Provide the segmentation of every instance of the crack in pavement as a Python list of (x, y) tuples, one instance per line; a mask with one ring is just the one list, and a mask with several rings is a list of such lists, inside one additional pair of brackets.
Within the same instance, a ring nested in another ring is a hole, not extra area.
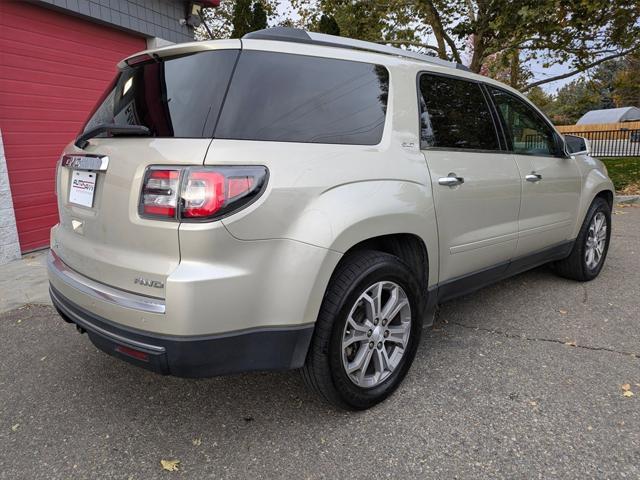
[(611, 348), (585, 345), (579, 345), (575, 343), (566, 342), (561, 340), (538, 337), (529, 337), (525, 335), (520, 335), (498, 330), (481, 327), (470, 326), (456, 321), (449, 321), (448, 324), (456, 325), (467, 329), (486, 332), (489, 333), (503, 336), (507, 338), (552, 343), (578, 348), (595, 351), (603, 351), (632, 357), (640, 359), (640, 353), (636, 353), (617, 350)]

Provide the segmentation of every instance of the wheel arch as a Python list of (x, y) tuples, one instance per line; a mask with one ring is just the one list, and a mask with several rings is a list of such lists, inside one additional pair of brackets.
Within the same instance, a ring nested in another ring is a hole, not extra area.
[(429, 285), (429, 254), (424, 240), (417, 235), (412, 233), (397, 233), (393, 234), (382, 235), (366, 239), (354, 245), (345, 252), (341, 261), (345, 260), (353, 253), (365, 250), (373, 250), (387, 253), (399, 258), (402, 262), (406, 264), (413, 273), (420, 284), (421, 292), (426, 293)]
[(323, 299), (333, 275), (341, 263), (347, 260), (353, 253), (364, 250), (372, 250), (384, 252), (398, 257), (415, 274), (420, 286), (425, 308), (427, 306), (428, 292), (431, 279), (438, 273), (433, 271), (437, 266), (437, 250), (429, 249), (429, 245), (419, 234), (406, 232), (389, 233), (363, 238), (353, 243), (341, 253), (339, 258), (334, 254), (327, 255), (326, 259), (319, 271), (308, 302), (305, 317), (312, 321), (317, 318)]
[(615, 196), (613, 183), (604, 173), (598, 169), (593, 169), (588, 172), (583, 181), (583, 189), (576, 223), (574, 227), (573, 238), (577, 236), (583, 223), (588, 210), (591, 205), (596, 198), (603, 198), (609, 205), (612, 209)]

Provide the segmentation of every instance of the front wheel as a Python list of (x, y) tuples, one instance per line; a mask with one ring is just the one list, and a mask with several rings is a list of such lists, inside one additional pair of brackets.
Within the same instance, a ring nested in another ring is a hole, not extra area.
[(356, 253), (343, 260), (334, 274), (327, 289), (316, 325), (314, 336), (303, 371), (303, 377), (308, 386), (331, 403), (342, 408), (359, 410), (368, 408), (382, 401), (396, 389), (406, 374), (413, 360), (419, 341), (422, 327), (418, 284), (409, 268), (396, 257), (382, 252), (366, 251)]
[(598, 197), (594, 200), (589, 209), (569, 257), (555, 263), (555, 269), (558, 274), (564, 277), (580, 281), (589, 281), (598, 276), (604, 264), (608, 250), (611, 232), (611, 209), (608, 203), (602, 198)]

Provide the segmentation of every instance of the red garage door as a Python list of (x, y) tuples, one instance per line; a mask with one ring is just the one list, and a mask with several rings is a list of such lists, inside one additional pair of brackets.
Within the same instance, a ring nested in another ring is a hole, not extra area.
[(145, 40), (124, 32), (92, 23), (87, 20), (21, 2), (0, 0), (0, 122), (21, 248), (23, 252), (48, 245), (50, 228), (58, 221), (54, 187), (55, 165), (64, 146), (75, 137), (99, 97), (115, 74), (115, 66), (122, 58), (145, 48)]

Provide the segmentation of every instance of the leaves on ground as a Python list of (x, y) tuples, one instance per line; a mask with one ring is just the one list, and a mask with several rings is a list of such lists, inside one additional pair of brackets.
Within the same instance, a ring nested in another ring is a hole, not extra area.
[(11, 427), (11, 428), (13, 432), (15, 432), (19, 429), (20, 425), (21, 424), (16, 424)]
[(192, 440), (192, 444), (195, 446), (200, 446), (202, 442), (200, 438), (196, 438)]
[(634, 396), (634, 393), (632, 391), (628, 390), (629, 391), (624, 391), (623, 394), (624, 397), (630, 397)]
[(560, 314), (566, 315), (568, 312), (569, 311), (562, 309), (560, 309), (558, 310)]
[(628, 383), (626, 383), (621, 385), (621, 389), (623, 390), (623, 396), (626, 397), (630, 397), (634, 396), (634, 394), (631, 390), (631, 385)]
[(163, 469), (169, 471), (178, 471), (178, 465), (180, 464), (180, 460), (167, 460), (162, 459), (160, 462)]
[(632, 182), (634, 183), (630, 183), (620, 190), (619, 193), (623, 195), (636, 195), (640, 194), (640, 182)]
[(632, 388), (631, 387), (629, 383), (626, 383), (621, 386), (622, 390), (627, 391), (628, 391)]
[(573, 347), (576, 347), (577, 345), (576, 341), (568, 341), (564, 343), (565, 345)]

